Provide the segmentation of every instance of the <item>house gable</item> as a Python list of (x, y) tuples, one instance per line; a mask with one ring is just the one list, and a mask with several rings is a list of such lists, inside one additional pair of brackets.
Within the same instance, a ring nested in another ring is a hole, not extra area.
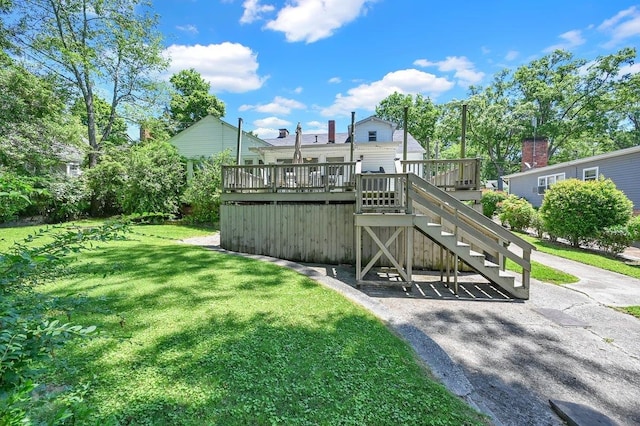
[(555, 180), (561, 175), (566, 179), (588, 180), (600, 176), (611, 179), (615, 184), (634, 204), (634, 210), (640, 210), (640, 187), (635, 172), (640, 161), (640, 146), (638, 146), (581, 159), (530, 170), (502, 177), (509, 182), (510, 193), (525, 198), (536, 207), (542, 204), (545, 183)]
[[(186, 158), (193, 159), (208, 158), (226, 150), (230, 151), (234, 157), (236, 156), (238, 131), (237, 127), (233, 126), (214, 116), (208, 115), (193, 125), (172, 137), (168, 142), (177, 147), (179, 153)], [(268, 143), (250, 134), (243, 132), (242, 141), (242, 158), (257, 163), (259, 156), (250, 150), (250, 148), (269, 146)]]

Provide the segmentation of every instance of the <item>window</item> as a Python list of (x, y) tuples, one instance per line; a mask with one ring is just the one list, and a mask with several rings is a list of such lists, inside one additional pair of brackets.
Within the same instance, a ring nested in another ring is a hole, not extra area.
[(377, 141), (377, 132), (375, 131), (369, 131), (368, 134), (368, 140), (371, 141)]
[(560, 173), (558, 174), (538, 177), (537, 193), (541, 195), (552, 185), (559, 181), (565, 180), (565, 173)]
[(599, 168), (597, 167), (590, 167), (592, 168), (587, 168), (583, 169), (583, 180), (586, 181), (591, 180), (595, 180), (598, 178), (599, 172)]
[(253, 159), (245, 159), (244, 162), (245, 165), (253, 165)]
[(79, 163), (71, 162), (72, 163), (67, 163), (67, 175), (70, 176), (76, 177), (80, 175), (81, 174), (80, 170), (80, 166)]

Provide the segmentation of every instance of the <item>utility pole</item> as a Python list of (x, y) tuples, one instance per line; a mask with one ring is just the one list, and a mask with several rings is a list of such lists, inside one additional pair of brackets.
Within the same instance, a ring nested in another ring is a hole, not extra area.
[(242, 139), (242, 127), (243, 119), (239, 117), (238, 122), (238, 126), (237, 145), (236, 165), (241, 165), (242, 157), (241, 159)]

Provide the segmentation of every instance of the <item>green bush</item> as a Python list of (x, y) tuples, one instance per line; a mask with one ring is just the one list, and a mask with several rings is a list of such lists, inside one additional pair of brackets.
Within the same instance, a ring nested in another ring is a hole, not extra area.
[(626, 248), (630, 246), (633, 241), (631, 234), (626, 226), (620, 225), (614, 225), (616, 226), (607, 227), (601, 230), (598, 234), (596, 241), (597, 245), (612, 255), (616, 255), (622, 253)]
[(189, 219), (197, 223), (214, 223), (219, 219), (220, 197), (222, 190), (222, 175), (221, 170), (223, 164), (230, 164), (232, 160), (230, 152), (227, 150), (206, 161), (201, 164), (201, 168), (195, 172), (194, 176), (188, 184), (183, 197), (183, 201), (191, 207), (191, 211), (189, 215)]
[(48, 194), (45, 215), (48, 222), (53, 223), (75, 220), (87, 214), (90, 206), (90, 192), (87, 186), (86, 180), (82, 177), (72, 177), (61, 175), (52, 177), (47, 182), (47, 192)]
[(152, 212), (174, 214), (179, 211), (180, 203), (180, 198), (185, 182), (184, 166), (176, 148), (167, 142), (156, 142), (152, 141), (135, 147), (131, 149), (128, 156), (124, 162), (124, 168), (126, 172), (126, 177), (121, 194), (122, 210), (126, 214)]
[(98, 164), (84, 172), (88, 187), (91, 192), (93, 198), (94, 208), (93, 214), (104, 216), (109, 216), (122, 213), (122, 199), (123, 189), (125, 185), (126, 173), (125, 162), (128, 151), (122, 147), (116, 148), (107, 147), (102, 155)]
[(617, 189), (612, 181), (601, 177), (597, 180), (585, 181), (571, 179), (558, 182), (546, 191), (540, 211), (543, 216), (544, 224), (547, 232), (557, 237), (569, 240), (572, 245), (577, 247), (582, 243), (594, 242), (602, 229), (617, 225), (626, 225), (631, 216), (633, 203), (622, 192)]
[(498, 210), (498, 205), (507, 198), (507, 194), (503, 192), (499, 191), (487, 191), (483, 193), (481, 200), (483, 214), (491, 219)]
[(33, 186), (33, 180), (25, 177), (19, 176), (13, 173), (7, 172), (0, 170), (0, 223), (13, 220), (31, 204), (31, 198), (35, 190)]
[(524, 232), (528, 228), (535, 213), (533, 206), (526, 200), (513, 195), (509, 195), (499, 206), (499, 213), (498, 215), (501, 223), (509, 225), (512, 230)]
[(531, 216), (531, 221), (529, 226), (534, 229), (535, 233), (535, 235), (539, 238), (543, 238), (545, 230), (544, 223), (542, 216), (539, 211), (535, 210), (534, 209), (534, 213), (532, 217)]
[(640, 241), (640, 214), (639, 216), (635, 216), (630, 219), (627, 225), (627, 227), (631, 236), (633, 242), (634, 241)]

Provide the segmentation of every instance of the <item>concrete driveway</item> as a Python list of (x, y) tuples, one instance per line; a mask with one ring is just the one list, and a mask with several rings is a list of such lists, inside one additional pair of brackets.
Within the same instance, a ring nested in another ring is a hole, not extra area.
[[(565, 424), (550, 407), (549, 399), (579, 404), (583, 417), (574, 417), (578, 424), (605, 424), (640, 425), (640, 320), (608, 306), (640, 305), (640, 281), (563, 259), (551, 258), (536, 252), (533, 259), (578, 276), (582, 279), (570, 288), (532, 281), (530, 301), (474, 301), (425, 297), (420, 291), (406, 292), (399, 286), (367, 287), (355, 290), (355, 272), (351, 266), (304, 265), (263, 256), (243, 255), (248, 257), (269, 261), (294, 269), (343, 294), (370, 310), (406, 339), (439, 379), (451, 390), (492, 417), (495, 424), (512, 425), (560, 425)], [(220, 250), (216, 240), (194, 239), (189, 242)], [(460, 281), (477, 280), (477, 275), (462, 276)], [(597, 412), (609, 419), (596, 419)], [(595, 413), (586, 414), (589, 409)]]

